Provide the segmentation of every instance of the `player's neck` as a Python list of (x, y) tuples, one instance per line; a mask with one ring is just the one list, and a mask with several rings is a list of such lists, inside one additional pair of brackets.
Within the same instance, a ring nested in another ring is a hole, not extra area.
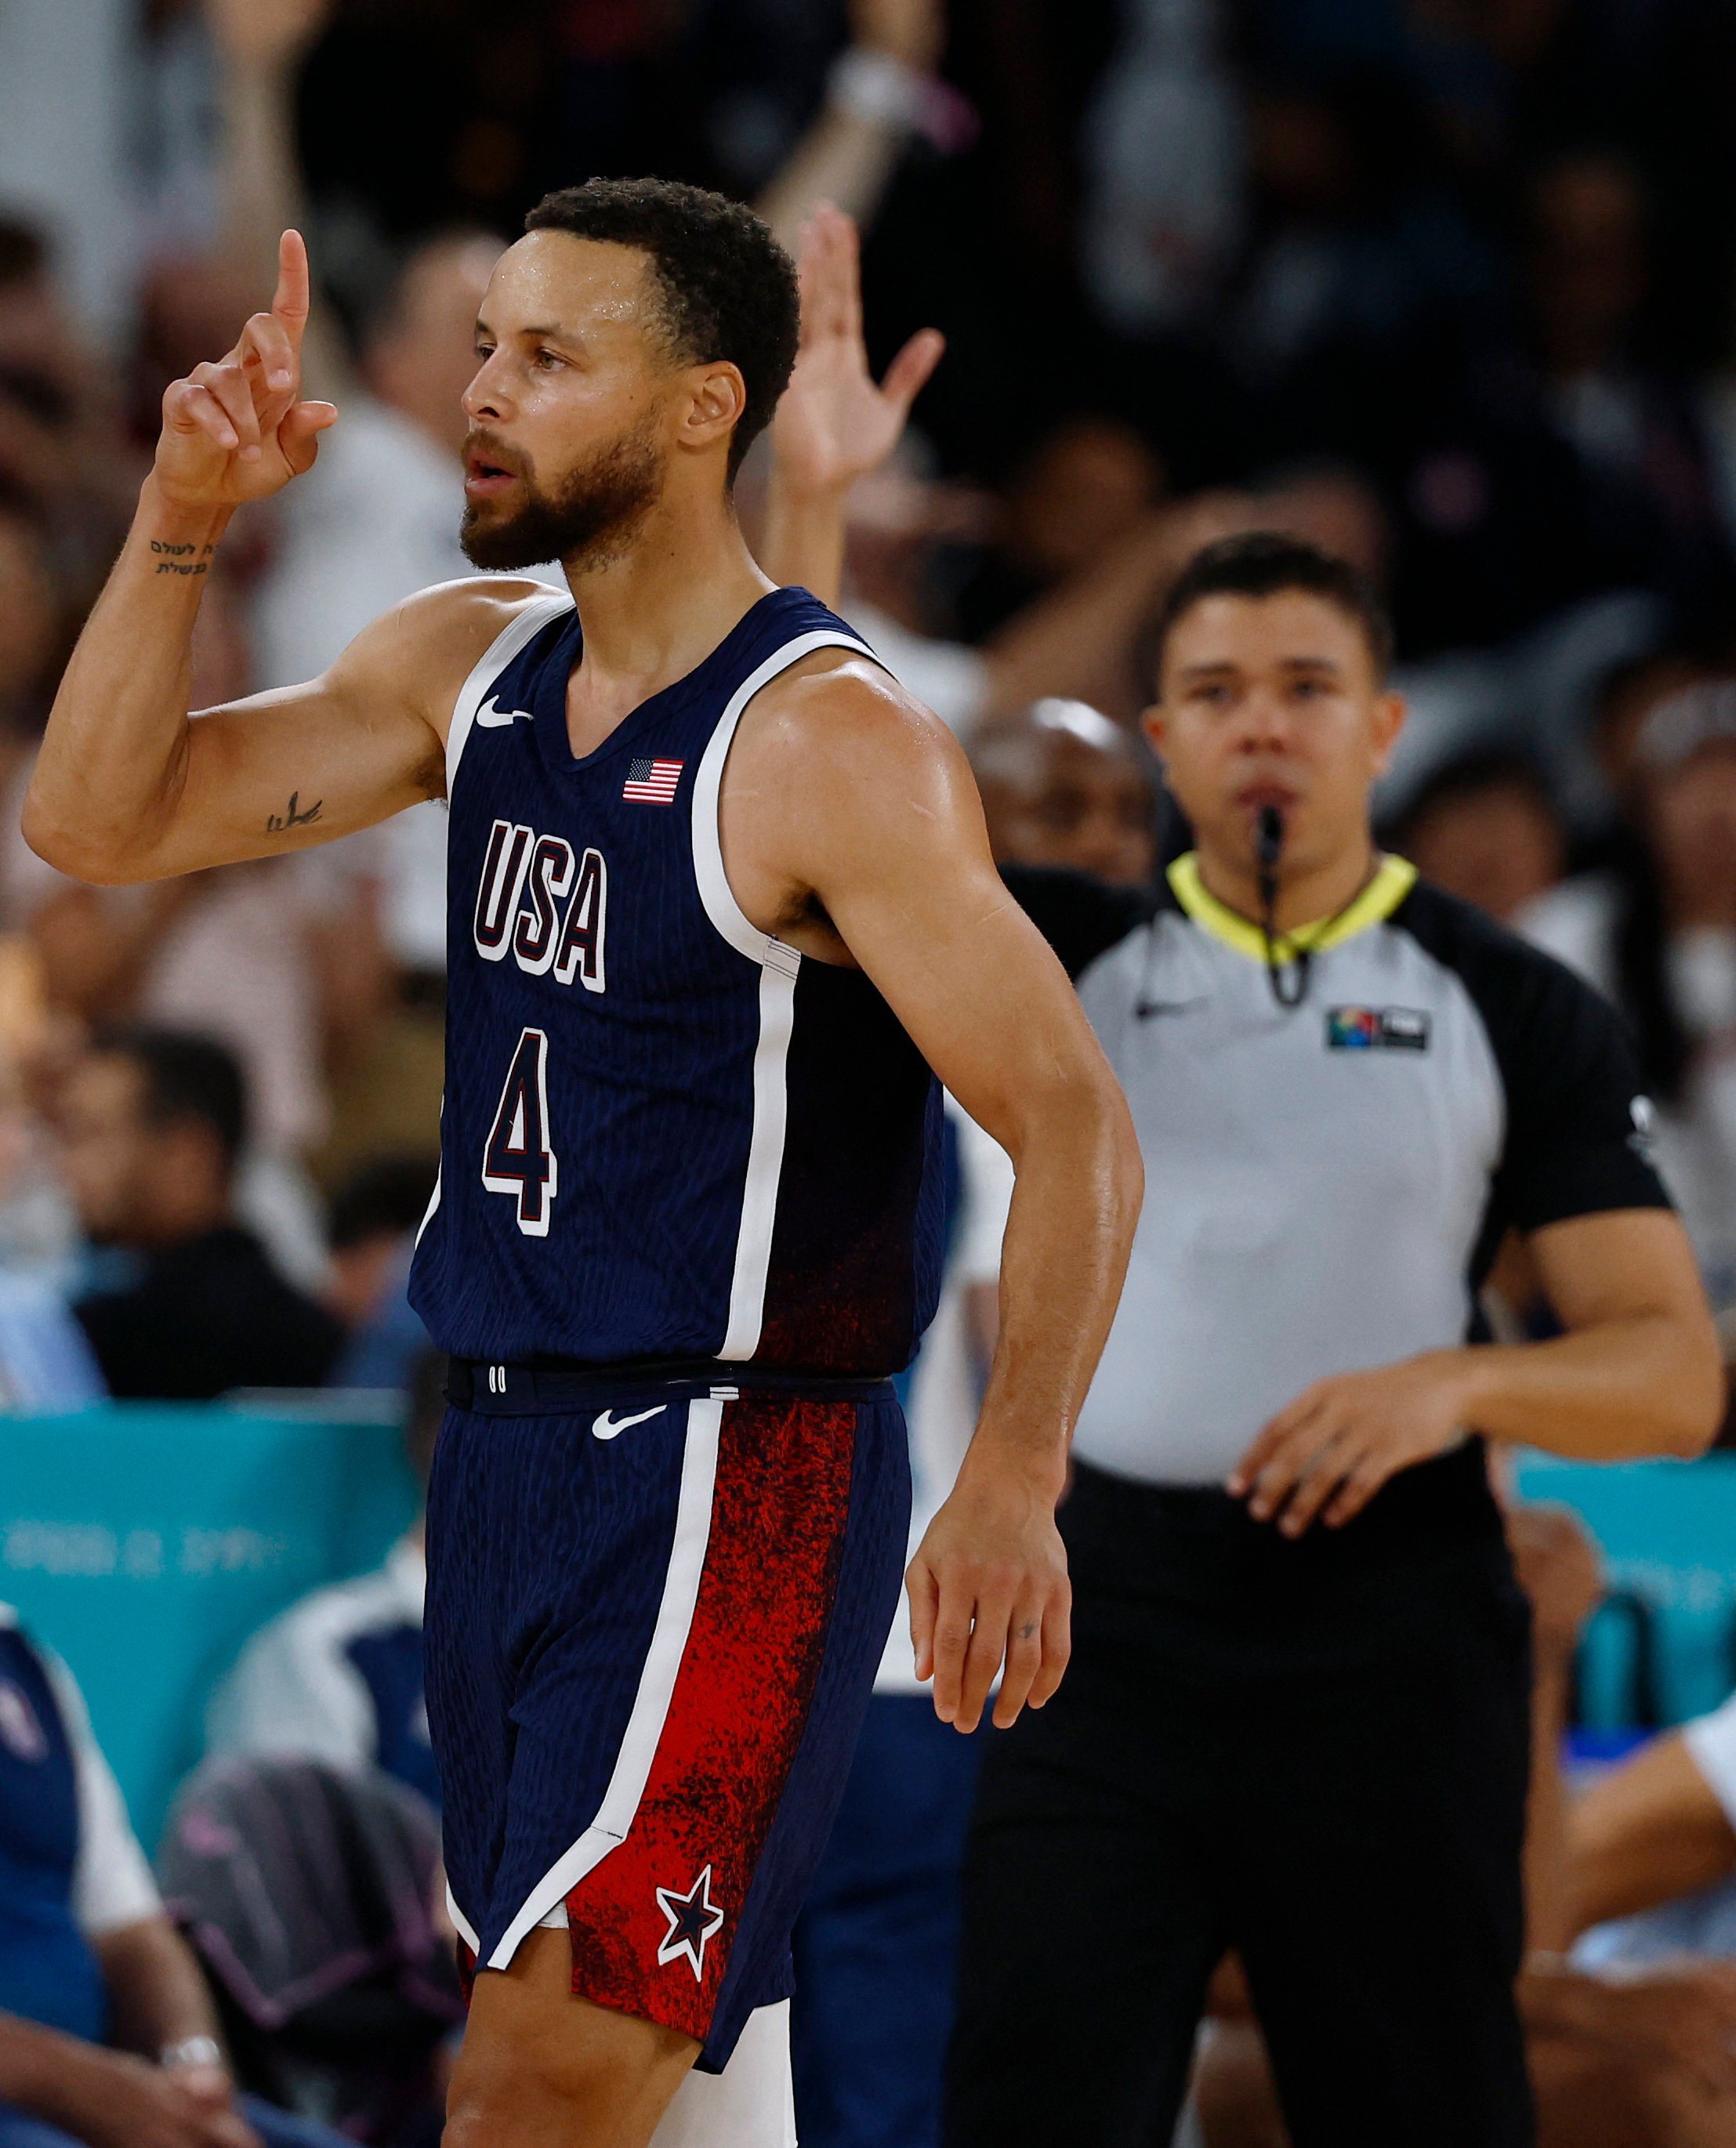
[[(1290, 933), (1335, 916), (1352, 902), (1368, 882), (1379, 864), (1379, 853), (1365, 826), (1324, 861), (1280, 871), (1274, 921), (1279, 933)], [(1198, 854), (1201, 881), (1208, 893), (1237, 914), (1256, 923), (1262, 921), (1263, 906), (1257, 871), (1252, 860), (1219, 851), (1202, 843)]]
[(681, 499), (679, 495), (658, 501), (625, 551), (597, 567), (567, 571), (583, 633), (583, 655), (569, 692), (569, 715), (591, 707), (601, 717), (619, 700), (614, 720), (650, 695), (687, 675), (717, 646), (748, 610), (773, 585), (755, 563), (728, 500)]

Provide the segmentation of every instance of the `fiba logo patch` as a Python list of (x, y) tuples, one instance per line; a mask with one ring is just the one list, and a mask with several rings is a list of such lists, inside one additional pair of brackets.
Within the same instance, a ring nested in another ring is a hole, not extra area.
[(1328, 1050), (1350, 1051), (1379, 1050), (1427, 1051), (1430, 1036), (1430, 1016), (1426, 1011), (1398, 1007), (1337, 1006), (1327, 1011), (1324, 1041)]
[(21, 1687), (9, 1680), (0, 1679), (0, 1743), (13, 1757), (26, 1763), (37, 1764), (47, 1759), (50, 1749), (48, 1739), (34, 1708)]
[(657, 1950), (658, 1965), (666, 1965), (685, 1957), (697, 1981), (703, 1980), (705, 1947), (724, 1921), (724, 1911), (712, 1902), (710, 1893), (712, 1867), (708, 1863), (685, 1894), (663, 1888), (655, 1890), (658, 1904), (668, 1922), (668, 1929)]

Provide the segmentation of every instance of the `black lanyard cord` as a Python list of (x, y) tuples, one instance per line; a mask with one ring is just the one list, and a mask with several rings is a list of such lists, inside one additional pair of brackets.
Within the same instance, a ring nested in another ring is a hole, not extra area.
[(1378, 867), (1377, 856), (1368, 876), (1344, 905), (1315, 929), (1307, 944), (1291, 942), (1292, 951), (1287, 965), (1279, 957), (1276, 911), (1278, 887), (1278, 870), (1285, 833), (1282, 816), (1275, 806), (1260, 808), (1256, 832), (1257, 881), (1262, 908), (1262, 931), (1268, 982), (1275, 1002), (1287, 1012), (1300, 1006), (1307, 996), (1312, 952), (1361, 899)]
[(1262, 931), (1268, 981), (1274, 1001), (1287, 1011), (1301, 1005), (1307, 993), (1311, 951), (1306, 947), (1297, 949), (1293, 961), (1293, 986), (1278, 955), (1276, 912), (1278, 888), (1278, 868), (1285, 833), (1282, 815), (1275, 806), (1268, 806), (1260, 808), (1257, 826), (1257, 881), (1262, 906)]

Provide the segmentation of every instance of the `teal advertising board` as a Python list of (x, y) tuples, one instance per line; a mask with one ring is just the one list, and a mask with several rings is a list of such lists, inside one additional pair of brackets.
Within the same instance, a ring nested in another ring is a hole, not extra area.
[[(1616, 1730), (1634, 1724), (1635, 1697), (1644, 1682), (1653, 1686), (1661, 1722), (1675, 1723), (1717, 1706), (1736, 1686), (1736, 1456), (1720, 1453), (1690, 1463), (1665, 1461), (1596, 1466), (1528, 1455), (1516, 1470), (1517, 1489), (1528, 1500), (1562, 1502), (1578, 1512), (1603, 1549), (1605, 1583), (1623, 1601), (1607, 1605), (1593, 1619), (1581, 1652), (1581, 1701), (1583, 1719), (1593, 1728)], [(1649, 1659), (1642, 1679), (1635, 1658), (1643, 1649)]]
[[(370, 1398), (329, 1396), (296, 1407), (279, 1397), (262, 1406), (111, 1405), (70, 1418), (11, 1419), (0, 1423), (0, 1597), (73, 1666), (145, 1843), (153, 1845), (176, 1784), (200, 1756), (203, 1710), (210, 1689), (257, 1627), (309, 1589), (375, 1566), (414, 1513), (415, 1497), (395, 1417)], [(1580, 1513), (1602, 1546), (1610, 1586), (1646, 1607), (1658, 1702), (1666, 1722), (1712, 1708), (1736, 1685), (1736, 1455), (1692, 1463), (1655, 1463), (1598, 1467), (1527, 1456), (1514, 1471), (1522, 1497), (1562, 1501)], [(1632, 1719), (1633, 1622), (1600, 1614), (1583, 1654), (1583, 1694), (1588, 1720), (1616, 1728)]]
[(200, 1755), (203, 1700), (252, 1631), (308, 1589), (376, 1565), (414, 1514), (416, 1497), (395, 1417), (363, 1395), (319, 1398), (304, 1410), (280, 1398), (266, 1406), (110, 1405), (70, 1417), (11, 1419), (0, 1425), (0, 1598), (14, 1604), (26, 1626), (65, 1658), (83, 1688), (98, 1737), (117, 1772), (140, 1836), (153, 1849), (176, 1784)]

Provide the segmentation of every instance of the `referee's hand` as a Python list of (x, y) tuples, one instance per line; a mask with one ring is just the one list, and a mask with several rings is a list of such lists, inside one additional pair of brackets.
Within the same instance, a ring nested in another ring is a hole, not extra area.
[(1256, 1520), (1274, 1520), (1286, 1536), (1298, 1537), (1318, 1518), (1329, 1527), (1342, 1526), (1360, 1512), (1397, 1472), (1448, 1450), (1465, 1437), (1467, 1352), (1442, 1349), (1390, 1366), (1334, 1376), (1313, 1383), (1267, 1423), (1227, 1481), (1229, 1492), (1245, 1499)]
[(936, 1714), (962, 1733), (975, 1731), (998, 1674), (1001, 1681), (991, 1717), (996, 1728), (1009, 1729), (1026, 1704), (1039, 1709), (1053, 1695), (1070, 1657), (1071, 1591), (1065, 1548), (1055, 1521), (1055, 1494), (1014, 1473), (973, 1469), (968, 1460), (951, 1496), (935, 1516), (906, 1574), (917, 1679), (932, 1681)]

